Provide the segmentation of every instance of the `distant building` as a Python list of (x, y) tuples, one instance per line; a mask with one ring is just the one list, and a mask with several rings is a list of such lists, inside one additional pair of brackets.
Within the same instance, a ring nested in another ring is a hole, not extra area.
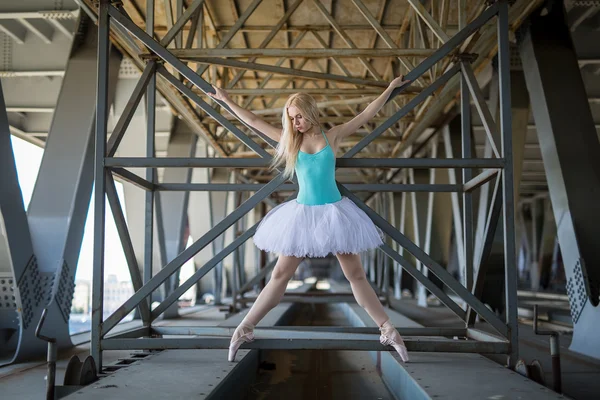
[(75, 284), (74, 296), (72, 304), (72, 314), (89, 314), (91, 311), (91, 282), (84, 280), (77, 280)]
[(105, 279), (104, 286), (104, 314), (111, 314), (116, 310), (128, 299), (134, 294), (133, 285), (128, 281), (118, 281), (117, 276), (115, 275), (110, 275)]

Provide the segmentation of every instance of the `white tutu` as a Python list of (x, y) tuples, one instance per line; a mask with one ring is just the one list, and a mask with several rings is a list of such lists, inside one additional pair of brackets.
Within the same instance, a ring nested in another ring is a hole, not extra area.
[(253, 238), (255, 245), (262, 250), (280, 255), (300, 257), (325, 257), (331, 253), (357, 253), (383, 245), (383, 233), (360, 208), (345, 196), (340, 201), (322, 205), (306, 205), (298, 203), (295, 199), (282, 203), (271, 210), (263, 219), (258, 226)]

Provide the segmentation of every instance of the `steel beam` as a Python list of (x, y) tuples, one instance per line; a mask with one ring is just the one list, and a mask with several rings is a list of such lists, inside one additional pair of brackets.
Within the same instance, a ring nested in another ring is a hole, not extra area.
[[(291, 340), (284, 336), (292, 336), (279, 333), (277, 337), (263, 339), (258, 337), (252, 342), (243, 344), (239, 349), (288, 350), (344, 350), (377, 351), (389, 351), (389, 348), (379, 343), (379, 335), (351, 334), (336, 334), (328, 333), (322, 338), (312, 338), (322, 336), (314, 332), (307, 332), (303, 337)], [(158, 350), (175, 349), (228, 349), (230, 338), (139, 338), (137, 339), (104, 339), (101, 346), (106, 350), (121, 350), (144, 349)], [(488, 342), (442, 339), (438, 340), (434, 339), (427, 340), (404, 337), (404, 341), (408, 350), (412, 352), (446, 352), (500, 354), (505, 354), (509, 347), (509, 343), (492, 341)], [(363, 338), (353, 339), (358, 336)]]
[(155, 290), (188, 260), (199, 251), (205, 247), (215, 239), (261, 201), (272, 193), (284, 180), (283, 176), (279, 174), (267, 185), (258, 191), (246, 201), (237, 209), (226, 217), (192, 245), (185, 250), (167, 265), (146, 284), (109, 317), (105, 321), (103, 325), (102, 337), (108, 332), (130, 312), (135, 308), (138, 303), (148, 296), (151, 292)]
[[(49, 293), (48, 280), (50, 276), (41, 276), (33, 249), (27, 218), (17, 172), (11, 140), (11, 136), (2, 87), (0, 81), (0, 223), (2, 227), (0, 231), (0, 289), (5, 297), (0, 298), (0, 331), (3, 335), (0, 339), (0, 366), (37, 356), (43, 352), (43, 344), (33, 336), (35, 329), (45, 303), (37, 299), (38, 293)], [(29, 295), (29, 286), (33, 292)]]
[[(92, 294), (92, 326), (97, 328), (92, 330), (91, 337), (91, 355), (94, 359), (96, 368), (102, 372), (101, 340), (102, 336), (104, 283), (105, 217), (105, 178), (104, 159), (106, 155), (107, 125), (109, 109), (109, 73), (119, 69), (114, 64), (110, 70), (110, 25), (108, 11), (110, 4), (109, 0), (101, 0), (99, 7), (97, 61), (97, 99), (95, 107), (95, 141), (94, 164), (94, 232), (93, 269)], [(66, 178), (61, 175), (62, 181)]]
[[(507, 334), (508, 330), (506, 325), (480, 301), (476, 298), (463, 286), (452, 277), (449, 273), (421, 249), (399, 232), (385, 220), (378, 215), (355, 195), (344, 187), (340, 187), (342, 194), (350, 198), (360, 208), (365, 212), (382, 231), (390, 236), (408, 251), (416, 257), (445, 284), (468, 304), (472, 306), (476, 311), (479, 314), (488, 321), (493, 328), (503, 335)], [(434, 294), (438, 295), (432, 290)]]
[(596, 205), (600, 192), (600, 144), (577, 61), (577, 57), (565, 19), (564, 7), (560, 3), (549, 9), (547, 15), (534, 14), (528, 29), (524, 32), (520, 47), (520, 53), (543, 158), (552, 206), (557, 224), (557, 232), (564, 264), (574, 331), (570, 349), (600, 359), (600, 336), (596, 333), (600, 318), (599, 296), (600, 290), (600, 254), (597, 250), (598, 228), (600, 224), (600, 210)]
[[(333, 326), (275, 326), (273, 327), (257, 327), (254, 332), (261, 337), (263, 334), (270, 335), (276, 335), (280, 333), (300, 336), (318, 332), (323, 335), (331, 333), (336, 334), (380, 334), (379, 328), (375, 327)], [(496, 341), (501, 340), (494, 336), (475, 329), (459, 328), (417, 327), (397, 327), (399, 333), (404, 336), (422, 336), (467, 337), (467, 334), (478, 335), (480, 339), (492, 340)], [(175, 326), (157, 326), (152, 328), (152, 333), (163, 335), (194, 335), (231, 337), (236, 328), (235, 327)], [(291, 292), (290, 295), (297, 297), (311, 297), (302, 295), (309, 295), (312, 293), (299, 293)], [(327, 293), (333, 296), (316, 296), (319, 297), (337, 297), (338, 293)], [(351, 293), (347, 296), (353, 296)]]
[(509, 11), (508, 0), (502, 0), (497, 3), (499, 5), (497, 30), (498, 44), (499, 97), (500, 113), (501, 152), (506, 164), (501, 176), (503, 192), (504, 263), (506, 308), (505, 313), (505, 319), (508, 329), (508, 335), (510, 350), (508, 358), (508, 367), (515, 368), (519, 356), (517, 294), (517, 268), (516, 263), (514, 181), (512, 123), (510, 86)]
[[(179, 157), (156, 158), (150, 157), (146, 158), (140, 157), (107, 157), (105, 163), (106, 167), (113, 168), (173, 168), (177, 167), (184, 168), (253, 168), (268, 167), (270, 160), (263, 158), (226, 158), (204, 157), (191, 158)], [(436, 158), (344, 158), (336, 160), (336, 168), (503, 168), (505, 162), (501, 159), (479, 158), (452, 158), (446, 159)]]
[(427, 49), (414, 49), (410, 48), (404, 49), (397, 48), (387, 49), (356, 48), (346, 49), (328, 48), (324, 49), (314, 48), (251, 48), (217, 49), (208, 48), (206, 49), (172, 49), (171, 53), (180, 59), (188, 61), (195, 61), (218, 58), (245, 58), (249, 57), (256, 58), (278, 58), (282, 57), (291, 58), (326, 58), (335, 57), (342, 58), (346, 57), (350, 58), (363, 57), (375, 58), (380, 57), (427, 57), (433, 55), (433, 50)]

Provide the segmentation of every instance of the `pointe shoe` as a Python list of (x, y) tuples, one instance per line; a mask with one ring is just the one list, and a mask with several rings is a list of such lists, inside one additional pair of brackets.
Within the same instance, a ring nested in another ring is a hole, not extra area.
[(403, 362), (408, 362), (409, 360), (407, 349), (400, 334), (398, 332), (388, 320), (379, 328), (381, 333), (380, 340), (381, 344), (388, 346), (392, 346), (396, 351), (399, 355)]
[[(248, 343), (254, 341), (254, 334), (253, 327), (245, 326), (240, 325), (233, 334), (232, 339), (229, 346), (228, 361), (232, 363), (235, 359), (236, 354), (240, 346), (244, 343)], [(237, 337), (235, 336), (240, 335)]]

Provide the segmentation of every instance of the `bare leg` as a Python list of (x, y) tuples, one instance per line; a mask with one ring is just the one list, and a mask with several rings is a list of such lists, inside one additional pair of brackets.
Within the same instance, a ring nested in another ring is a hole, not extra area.
[(252, 341), (254, 337), (253, 332), (254, 328), (266, 314), (280, 302), (285, 292), (288, 282), (293, 276), (296, 270), (303, 258), (287, 256), (280, 256), (271, 274), (271, 278), (259, 295), (244, 319), (236, 329), (232, 337), (229, 350), (229, 361), (233, 361), (238, 348), (244, 342)]
[(354, 297), (359, 305), (364, 308), (379, 328), (389, 319), (380, 301), (375, 292), (367, 280), (360, 258), (359, 254), (337, 254), (336, 256), (340, 263), (343, 273), (350, 283)]
[(336, 254), (341, 266), (343, 273), (350, 283), (354, 297), (359, 305), (366, 310), (369, 315), (377, 325), (381, 332), (380, 342), (385, 345), (391, 345), (398, 353), (403, 361), (408, 361), (408, 356), (407, 351), (401, 336), (391, 323), (387, 314), (383, 306), (379, 300), (375, 292), (367, 280), (360, 258), (359, 254)]

